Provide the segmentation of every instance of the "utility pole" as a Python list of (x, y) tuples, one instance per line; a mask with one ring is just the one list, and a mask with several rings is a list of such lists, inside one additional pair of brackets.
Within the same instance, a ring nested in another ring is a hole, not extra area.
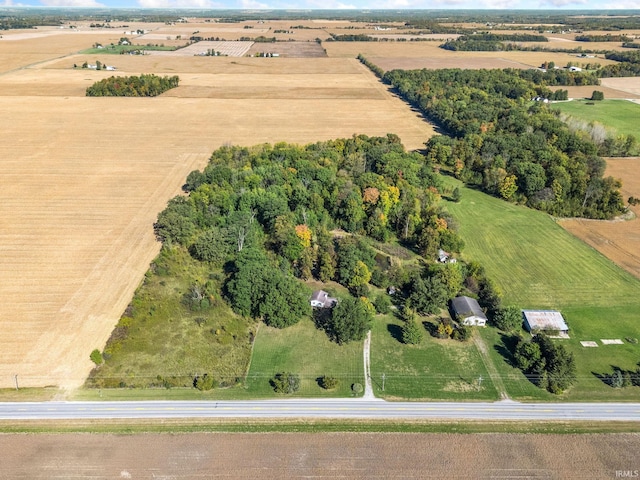
[(16, 390), (19, 390), (18, 379), (18, 374), (15, 374), (14, 377)]
[(382, 375), (382, 391), (386, 390), (385, 389), (385, 380), (386, 376), (384, 372)]
[(478, 385), (480, 388), (483, 380), (483, 377), (480, 375), (478, 379)]

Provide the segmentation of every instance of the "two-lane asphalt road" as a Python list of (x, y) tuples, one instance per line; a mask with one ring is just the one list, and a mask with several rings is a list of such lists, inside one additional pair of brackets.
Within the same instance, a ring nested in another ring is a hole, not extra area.
[(142, 401), (100, 402), (14, 402), (0, 403), (0, 420), (71, 419), (220, 418), (299, 418), (334, 419), (431, 419), (470, 420), (591, 421), (640, 421), (640, 403), (521, 403), (510, 401), (487, 403), (448, 403), (388, 402), (380, 400), (345, 399), (288, 399), (282, 400), (248, 401)]

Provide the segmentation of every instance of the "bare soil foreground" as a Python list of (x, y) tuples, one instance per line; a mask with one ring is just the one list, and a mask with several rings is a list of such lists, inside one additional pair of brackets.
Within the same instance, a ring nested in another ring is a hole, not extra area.
[[(617, 264), (640, 279), (640, 252), (637, 247), (640, 243), (640, 207), (634, 206), (629, 208), (636, 216), (630, 220), (599, 221), (583, 219), (576, 219), (564, 220), (560, 222), (561, 226), (596, 249)], [(622, 180), (622, 195), (625, 200), (631, 196), (640, 197), (640, 158), (608, 158), (606, 174)]]
[[(152, 225), (169, 198), (179, 193), (188, 172), (204, 166), (211, 152), (223, 144), (248, 145), (286, 141), (300, 144), (359, 134), (375, 135), (398, 134), (408, 149), (421, 148), (433, 132), (432, 127), (391, 93), (356, 58), (260, 58), (98, 55), (77, 54), (97, 42), (117, 42), (124, 32), (115, 29), (96, 32), (45, 29), (4, 33), (0, 45), (0, 216), (0, 388), (58, 385), (68, 389), (82, 385), (92, 366), (88, 356), (95, 347), (101, 350), (159, 248)], [(180, 76), (182, 84), (165, 96), (154, 98), (85, 98), (85, 89), (99, 79), (114, 75), (137, 75), (143, 73)], [(74, 69), (72, 65), (98, 61), (118, 67), (116, 72)]]
[(640, 434), (553, 435), (491, 434), (475, 435), (453, 434), (361, 434), (353, 433), (319, 434), (199, 434), (92, 435), (86, 434), (35, 435), (0, 435), (0, 478), (22, 479), (67, 478), (121, 479), (173, 478), (186, 479), (223, 477), (236, 479), (279, 478), (422, 479), (426, 478), (487, 479), (527, 478), (546, 479), (613, 479), (640, 470)]

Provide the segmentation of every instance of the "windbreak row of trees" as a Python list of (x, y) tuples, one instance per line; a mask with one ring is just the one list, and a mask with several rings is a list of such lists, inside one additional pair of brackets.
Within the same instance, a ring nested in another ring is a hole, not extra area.
[(530, 100), (537, 96), (548, 97), (551, 93), (545, 82), (546, 75), (543, 71), (535, 75), (511, 69), (499, 70), (461, 70), (457, 69), (425, 70), (408, 71), (396, 70), (387, 72), (382, 79), (393, 86), (404, 98), (418, 107), (430, 118), (447, 129), (452, 136), (433, 136), (427, 144), (427, 157), (432, 162), (447, 166), (457, 177), (470, 184), (481, 186), (485, 191), (508, 200), (521, 202), (558, 216), (584, 216), (592, 218), (609, 218), (622, 212), (624, 207), (619, 190), (620, 183), (610, 177), (604, 178), (605, 161), (597, 156), (597, 148), (587, 133), (570, 130), (564, 122), (544, 104)]
[(588, 42), (630, 42), (634, 40), (630, 37), (625, 35), (615, 35), (607, 34), (603, 35), (591, 34), (584, 34), (582, 35), (578, 35), (575, 37), (575, 41)]
[(166, 76), (162, 77), (152, 74), (142, 74), (139, 76), (134, 76), (118, 77), (114, 76), (98, 81), (86, 89), (86, 96), (115, 96), (138, 97), (151, 97), (159, 95), (170, 89), (177, 87), (179, 83), (179, 76)]
[(545, 36), (540, 35), (519, 33), (508, 34), (479, 33), (471, 35), (463, 35), (454, 40), (450, 40), (441, 45), (441, 48), (456, 51), (500, 51), (517, 49), (517, 46), (504, 42), (549, 42)]
[[(165, 243), (182, 245), (198, 260), (226, 269), (228, 276), (225, 286), (226, 296), (237, 313), (259, 319), (278, 327), (290, 325), (309, 312), (309, 294), (294, 278), (338, 281), (357, 297), (367, 296), (369, 282), (390, 283), (391, 274), (381, 271), (376, 253), (362, 238), (369, 237), (382, 242), (398, 239), (429, 259), (436, 259), (439, 248), (458, 253), (463, 246), (449, 219), (439, 205), (440, 182), (431, 165), (422, 155), (405, 151), (397, 136), (375, 137), (360, 136), (300, 146), (283, 143), (251, 147), (223, 147), (216, 151), (204, 171), (194, 171), (188, 177), (184, 188), (190, 195), (173, 198), (158, 218), (155, 231)], [(343, 340), (345, 335), (335, 334), (335, 339)]]

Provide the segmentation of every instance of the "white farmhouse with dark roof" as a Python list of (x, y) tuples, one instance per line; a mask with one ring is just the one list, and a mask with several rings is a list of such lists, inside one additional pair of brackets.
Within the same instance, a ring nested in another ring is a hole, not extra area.
[(323, 308), (332, 308), (337, 303), (337, 299), (329, 296), (328, 293), (322, 290), (318, 290), (313, 292), (312, 297), (311, 295), (310, 303), (312, 307)]
[(451, 304), (454, 315), (456, 319), (466, 326), (486, 326), (487, 318), (485, 314), (476, 300), (466, 296), (460, 296), (451, 300)]

